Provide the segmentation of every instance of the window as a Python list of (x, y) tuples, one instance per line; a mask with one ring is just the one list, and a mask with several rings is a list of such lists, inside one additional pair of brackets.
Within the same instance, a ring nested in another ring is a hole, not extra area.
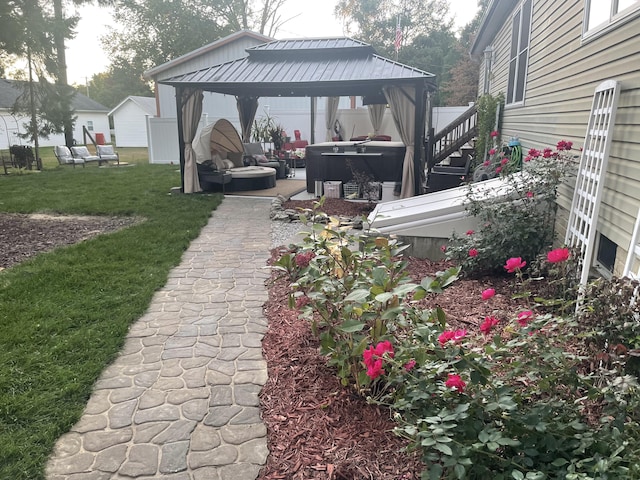
[(600, 234), (597, 250), (596, 260), (598, 266), (602, 267), (609, 274), (613, 272), (615, 264), (617, 249), (617, 245), (604, 235)]
[(532, 0), (525, 0), (512, 18), (512, 36), (509, 69), (509, 75), (507, 91), (506, 104), (515, 104), (523, 102), (525, 89), (529, 47), (532, 11)]
[(93, 121), (89, 121), (91, 120), (87, 121), (87, 130), (92, 131), (93, 131), (94, 127), (93, 125)]
[(640, 0), (586, 0), (585, 5), (585, 33), (589, 33), (602, 30), (611, 24), (626, 17), (629, 13), (640, 10)]

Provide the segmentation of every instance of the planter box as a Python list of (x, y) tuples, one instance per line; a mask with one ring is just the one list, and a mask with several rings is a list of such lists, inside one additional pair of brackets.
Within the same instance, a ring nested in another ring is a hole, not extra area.
[(382, 184), (379, 182), (373, 182), (369, 184), (368, 188), (364, 188), (360, 193), (361, 198), (371, 201), (380, 201), (382, 194)]
[(323, 186), (324, 192), (324, 196), (327, 198), (341, 198), (341, 189), (342, 181), (326, 181)]

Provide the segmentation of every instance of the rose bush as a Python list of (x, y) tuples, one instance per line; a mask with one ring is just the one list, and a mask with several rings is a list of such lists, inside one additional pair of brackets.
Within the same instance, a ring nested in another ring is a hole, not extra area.
[[(476, 330), (449, 325), (443, 310), (422, 311), (414, 301), (428, 294), (439, 293), (458, 277), (459, 267), (414, 284), (407, 279), (401, 255), (403, 247), (396, 242), (369, 234), (356, 239), (338, 225), (314, 211), (308, 215), (314, 222), (304, 244), (283, 255), (276, 267), (288, 275), (292, 282), (291, 308), (298, 306), (320, 339), (321, 349), (345, 386), (391, 408), (398, 425), (395, 432), (409, 439), (413, 448), (421, 451), (425, 464), (424, 479), (494, 478), (499, 479), (614, 479), (640, 478), (640, 396), (636, 378), (626, 370), (625, 357), (630, 350), (623, 343), (636, 347), (626, 335), (638, 330), (619, 330), (614, 338), (622, 343), (610, 351), (600, 350), (609, 344), (572, 317), (534, 311), (543, 304), (537, 300), (532, 309), (511, 312), (510, 318), (486, 317)], [(544, 253), (531, 269), (540, 270), (539, 261), (546, 262), (547, 272), (560, 274), (573, 257), (562, 250)], [(519, 276), (521, 282), (527, 256), (515, 254), (496, 263)], [(487, 289), (479, 301), (491, 302), (496, 290)], [(585, 344), (585, 337), (599, 340)], [(296, 255), (306, 260), (295, 262)], [(546, 278), (551, 284), (558, 278)], [(590, 325), (598, 324), (591, 316)]]
[[(465, 207), (469, 215), (476, 219), (479, 228), (467, 231), (465, 235), (454, 233), (443, 251), (448, 259), (461, 266), (465, 275), (475, 276), (483, 274), (500, 272), (500, 267), (507, 259), (520, 257), (525, 261), (530, 261), (553, 243), (554, 233), (557, 189), (562, 182), (575, 168), (570, 142), (560, 141), (555, 150), (547, 149), (540, 151), (533, 149), (522, 159), (523, 169), (507, 167), (512, 164), (503, 162), (502, 149), (496, 148), (495, 153), (487, 162), (491, 165), (496, 164), (500, 170), (501, 185), (489, 191), (475, 187), (479, 184), (469, 184), (466, 196)], [(495, 197), (496, 189), (501, 193)]]

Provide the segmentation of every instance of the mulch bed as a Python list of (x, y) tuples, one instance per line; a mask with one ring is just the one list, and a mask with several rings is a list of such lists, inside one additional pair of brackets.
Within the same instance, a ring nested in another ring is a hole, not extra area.
[[(367, 404), (364, 398), (354, 395), (342, 386), (334, 373), (326, 364), (326, 359), (319, 354), (319, 344), (312, 334), (308, 322), (298, 318), (297, 311), (287, 308), (288, 284), (274, 274), (269, 287), (269, 300), (265, 306), (265, 314), (269, 320), (269, 329), (263, 341), (263, 352), (268, 365), (269, 379), (261, 394), (263, 418), (267, 426), (270, 452), (267, 463), (259, 476), (259, 480), (286, 479), (322, 479), (335, 480), (377, 479), (419, 479), (422, 469), (419, 455), (405, 452), (406, 442), (391, 432), (395, 425), (387, 408)], [(460, 279), (442, 294), (430, 296), (420, 302), (426, 308), (443, 307), (453, 328), (467, 328), (471, 334), (477, 333), (485, 316), (493, 315), (499, 318), (512, 318), (518, 307), (511, 297), (514, 286), (513, 278), (488, 277), (479, 279)], [(415, 282), (450, 267), (449, 263), (410, 258), (408, 271)], [(333, 215), (353, 216), (355, 208), (368, 205), (338, 200), (325, 203), (323, 211)], [(481, 292), (490, 286), (498, 293), (488, 302), (481, 301)], [(299, 201), (289, 202), (285, 209), (302, 205)], [(272, 259), (277, 258), (280, 253), (274, 249)]]
[(58, 246), (74, 244), (100, 234), (115, 231), (138, 222), (141, 219), (121, 217), (73, 216), (35, 215), (4, 213), (0, 213), (0, 269), (7, 268), (24, 261), (40, 253), (52, 250)]

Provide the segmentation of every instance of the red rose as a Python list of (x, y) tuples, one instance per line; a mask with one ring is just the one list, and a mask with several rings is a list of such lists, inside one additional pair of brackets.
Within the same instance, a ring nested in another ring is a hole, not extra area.
[(491, 288), (487, 288), (489, 289), (484, 290), (481, 295), (483, 300), (487, 300), (491, 298), (495, 295), (495, 289)]
[(412, 370), (415, 366), (416, 365), (416, 361), (414, 359), (410, 359), (404, 366), (405, 370), (408, 371)]
[(570, 254), (568, 248), (558, 248), (547, 253), (547, 258), (550, 263), (557, 263), (565, 261), (569, 258)]
[(451, 388), (455, 390), (459, 393), (463, 393), (466, 386), (466, 383), (461, 379), (460, 375), (454, 374), (448, 374), (448, 377), (445, 383), (446, 388)]
[(531, 310), (527, 310), (527, 311), (520, 312), (517, 317), (518, 318), (518, 322), (520, 326), (525, 327), (531, 320), (533, 316), (533, 312)]
[(489, 317), (485, 317), (485, 319), (481, 325), (480, 326), (480, 331), (485, 334), (489, 334), (494, 326), (495, 326), (499, 323), (499, 319), (496, 318), (492, 316), (487, 316)]
[(512, 273), (525, 267), (527, 262), (522, 260), (521, 257), (513, 257), (509, 259), (508, 259), (504, 267), (507, 271), (508, 273)]

